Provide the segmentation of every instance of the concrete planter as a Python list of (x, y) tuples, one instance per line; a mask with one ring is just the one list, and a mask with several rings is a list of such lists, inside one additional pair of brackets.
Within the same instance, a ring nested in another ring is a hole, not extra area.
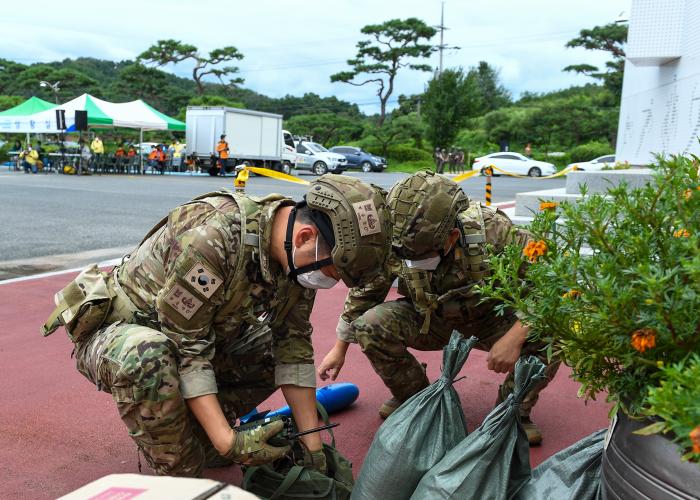
[(601, 483), (601, 493), (604, 500), (648, 499), (663, 500), (696, 499), (700, 497), (700, 466), (694, 463), (682, 462), (679, 448), (673, 443), (660, 435), (646, 436), (635, 435), (633, 432), (647, 425), (648, 421), (631, 421), (623, 413), (618, 413), (618, 420), (607, 448), (603, 453)]

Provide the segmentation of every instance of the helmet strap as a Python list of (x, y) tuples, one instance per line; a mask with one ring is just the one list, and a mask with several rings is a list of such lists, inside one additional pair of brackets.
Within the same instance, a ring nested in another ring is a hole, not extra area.
[[(293, 248), (293, 230), (296, 217), (297, 208), (306, 202), (302, 202), (294, 206), (290, 211), (288, 221), (284, 245), (285, 252), (286, 252), (289, 270), (288, 277), (298, 284), (297, 276), (311, 271), (318, 270), (328, 265), (332, 265), (334, 260), (330, 257), (297, 268), (294, 263)], [(322, 237), (320, 230), (317, 235), (317, 238)]]

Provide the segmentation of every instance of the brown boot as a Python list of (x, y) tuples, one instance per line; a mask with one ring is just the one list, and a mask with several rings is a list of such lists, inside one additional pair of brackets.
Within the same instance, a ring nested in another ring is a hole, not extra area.
[(402, 402), (393, 396), (392, 398), (386, 401), (380, 406), (379, 410), (379, 414), (381, 418), (385, 419), (401, 406)]
[(539, 428), (536, 424), (532, 422), (528, 415), (521, 417), (521, 424), (527, 436), (530, 446), (535, 446), (540, 445), (543, 439), (542, 434)]

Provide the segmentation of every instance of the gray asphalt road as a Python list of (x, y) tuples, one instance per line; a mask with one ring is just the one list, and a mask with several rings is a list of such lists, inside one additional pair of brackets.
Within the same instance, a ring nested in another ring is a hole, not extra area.
[[(99, 258), (122, 254), (122, 249), (138, 243), (147, 230), (165, 215), (169, 209), (199, 194), (225, 187), (233, 188), (233, 177), (217, 178), (206, 176), (71, 176), (53, 174), (26, 175), (20, 172), (2, 171), (0, 175), (0, 200), (2, 236), (0, 240), (0, 267), (23, 267), (3, 275), (0, 268), (0, 278), (56, 268), (73, 256), (89, 251), (107, 249)], [(517, 192), (563, 187), (565, 179), (537, 180), (494, 177), (493, 188), (494, 202), (513, 200)], [(257, 195), (279, 192), (300, 200), (305, 190), (304, 186), (262, 177), (251, 177), (246, 192)], [(407, 174), (375, 173), (351, 173), (367, 181), (388, 188)], [(484, 199), (484, 178), (474, 177), (463, 182), (462, 186), (470, 197)], [(311, 175), (298, 174), (304, 179), (314, 179)], [(53, 262), (51, 256), (63, 255)], [(89, 255), (87, 260), (95, 260), (95, 255)]]

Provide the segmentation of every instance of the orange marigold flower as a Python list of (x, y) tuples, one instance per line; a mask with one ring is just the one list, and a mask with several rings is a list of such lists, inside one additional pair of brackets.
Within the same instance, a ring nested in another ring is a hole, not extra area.
[(677, 238), (685, 237), (686, 238), (690, 237), (690, 233), (687, 229), (683, 228), (676, 230), (673, 234), (674, 237)]
[(568, 291), (562, 295), (562, 298), (567, 299), (574, 299), (580, 296), (581, 294), (582, 293), (578, 290), (574, 289)]
[(691, 189), (686, 189), (684, 193), (684, 197), (686, 201), (690, 200), (692, 197), (693, 193)]
[(642, 328), (632, 333), (631, 344), (633, 348), (641, 353), (645, 352), (647, 349), (651, 349), (655, 347), (656, 343), (656, 330), (649, 328)]
[(699, 425), (693, 429), (689, 434), (689, 436), (693, 444), (693, 452), (696, 453), (700, 453), (700, 425)]
[(559, 204), (558, 202), (541, 202), (539, 209), (540, 211), (549, 210), (555, 210), (556, 208)]
[(531, 262), (536, 262), (537, 259), (542, 256), (547, 252), (547, 246), (545, 241), (539, 240), (538, 242), (530, 241), (527, 245), (523, 250), (523, 254), (528, 257)]

